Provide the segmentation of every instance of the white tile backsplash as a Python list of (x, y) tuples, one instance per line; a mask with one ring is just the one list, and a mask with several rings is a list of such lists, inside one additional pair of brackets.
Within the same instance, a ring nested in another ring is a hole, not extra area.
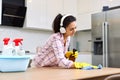
[(79, 53), (78, 58), (77, 57), (75, 61), (78, 62), (85, 62), (91, 64), (92, 64), (92, 55), (90, 53), (86, 53), (82, 52), (84, 53)]
[(91, 30), (86, 30), (88, 31), (81, 31), (77, 32), (76, 37), (76, 42), (79, 43), (78, 45), (80, 52), (91, 52), (92, 43), (91, 42)]
[(30, 30), (21, 28), (13, 27), (0, 26), (0, 50), (2, 50), (3, 44), (3, 38), (6, 37), (10, 37), (12, 41), (14, 38), (23, 38), (23, 48), (28, 51), (33, 52), (37, 51), (36, 50), (37, 45), (38, 46), (42, 46), (48, 38), (52, 33), (52, 31), (48, 31), (34, 30)]

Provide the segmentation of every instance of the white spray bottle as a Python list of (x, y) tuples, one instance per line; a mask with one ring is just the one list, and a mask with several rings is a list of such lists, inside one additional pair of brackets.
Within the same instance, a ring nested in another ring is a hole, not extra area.
[(10, 38), (5, 38), (3, 39), (4, 45), (3, 46), (2, 55), (12, 56), (13, 49), (14, 49), (12, 45), (13, 44), (9, 44)]
[(25, 55), (25, 51), (19, 46), (23, 44), (22, 43), (23, 39), (17, 38), (12, 41), (15, 43), (15, 51), (14, 55), (18, 55), (21, 56)]

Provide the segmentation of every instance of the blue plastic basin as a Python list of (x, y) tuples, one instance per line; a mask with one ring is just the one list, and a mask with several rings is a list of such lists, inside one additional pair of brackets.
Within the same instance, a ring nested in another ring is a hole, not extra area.
[(13, 72), (22, 71), (26, 71), (27, 68), (29, 63), (30, 57), (31, 56), (2, 56), (1, 54), (0, 59), (0, 71), (3, 72)]

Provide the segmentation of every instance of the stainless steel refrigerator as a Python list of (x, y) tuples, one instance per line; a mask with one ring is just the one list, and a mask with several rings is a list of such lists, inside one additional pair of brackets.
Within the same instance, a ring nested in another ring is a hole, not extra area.
[(101, 64), (105, 67), (117, 67), (115, 68), (119, 67), (120, 69), (120, 9), (113, 9), (115, 10), (111, 10), (98, 13), (92, 14), (92, 52), (93, 50), (92, 57), (92, 64), (95, 65)]

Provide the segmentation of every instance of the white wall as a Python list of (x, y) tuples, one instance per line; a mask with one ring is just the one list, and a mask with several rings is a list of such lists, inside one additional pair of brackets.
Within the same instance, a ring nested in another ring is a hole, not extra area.
[(27, 50), (31, 52), (35, 52), (36, 48), (36, 46), (42, 46), (48, 38), (52, 33), (53, 32), (47, 31), (33, 30), (34, 29), (30, 30), (21, 28), (11, 27), (12, 26), (8, 27), (4, 26), (0, 26), (0, 50), (2, 50), (3, 42), (4, 41), (2, 41), (4, 37), (10, 37), (12, 41), (14, 38), (23, 38), (23, 47), (26, 51)]

